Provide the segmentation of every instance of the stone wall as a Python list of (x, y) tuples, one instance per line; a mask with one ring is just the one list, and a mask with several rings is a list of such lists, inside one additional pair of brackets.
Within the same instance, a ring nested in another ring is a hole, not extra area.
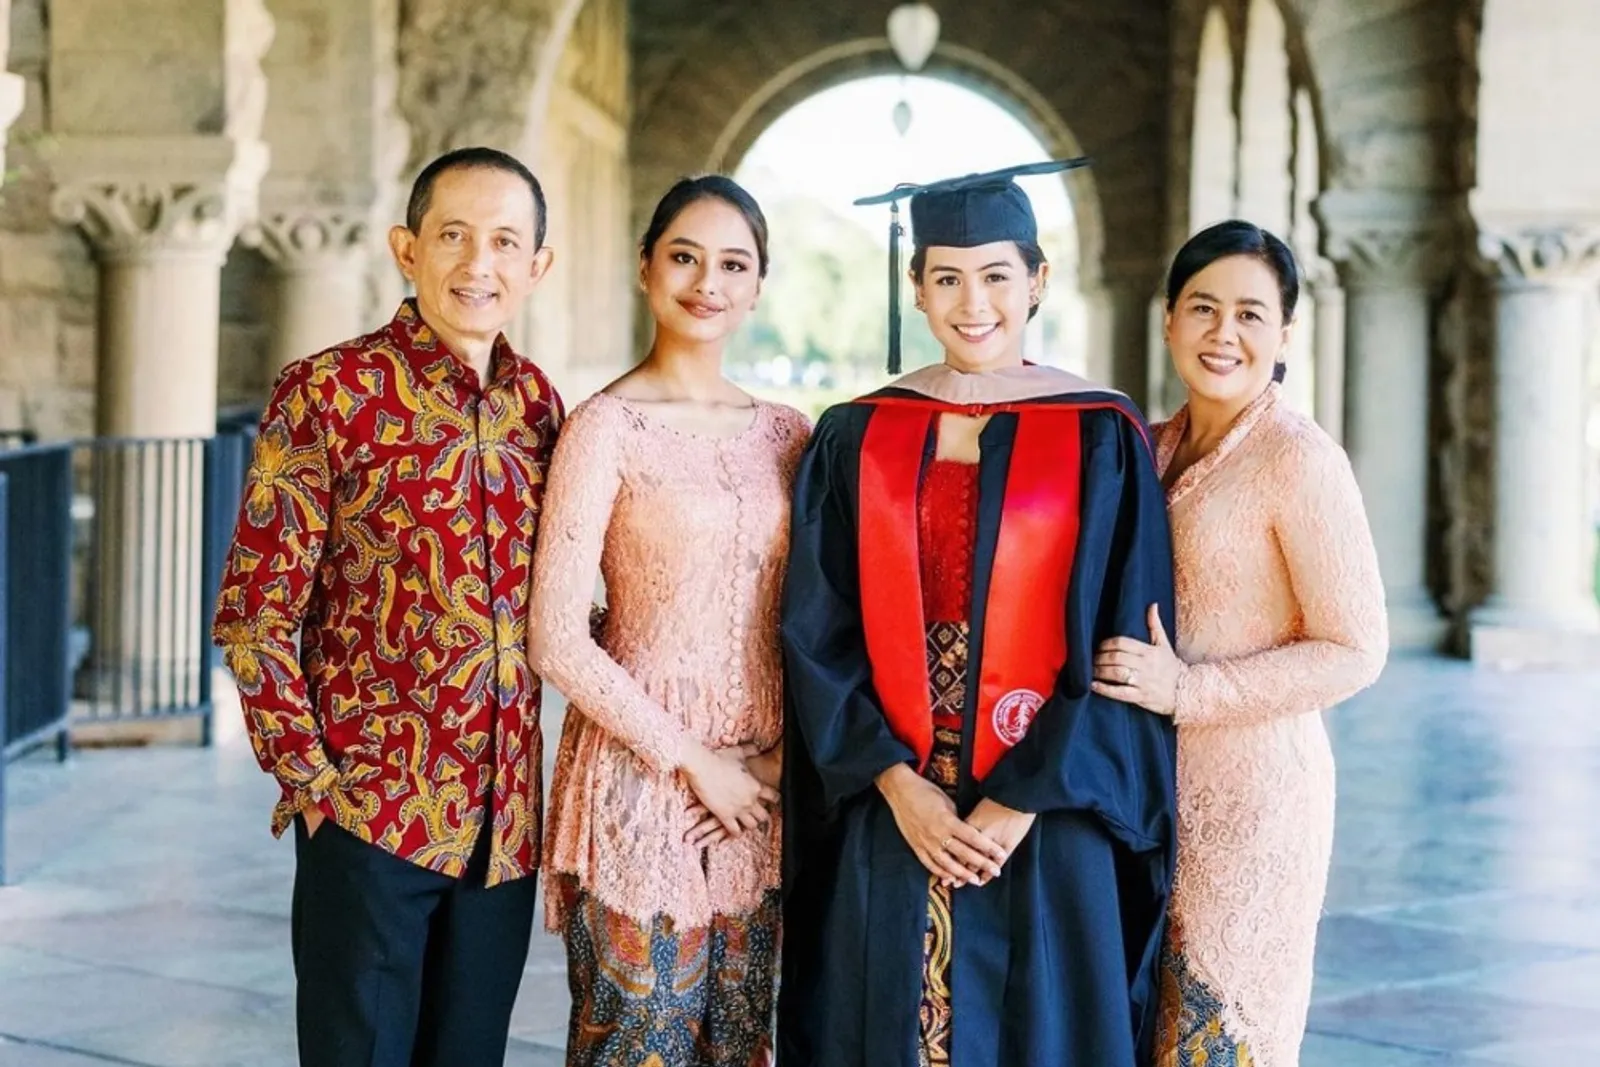
[(544, 185), (549, 203), (549, 241), (556, 253), (554, 269), (533, 295), (513, 338), (546, 369), (571, 405), (617, 376), (634, 361), (632, 329), (636, 235), (630, 223), (628, 156), (629, 66), (627, 0), (586, 0), (558, 61), (545, 115), (537, 125), (538, 140), (526, 149)]
[(50, 208), (53, 180), (46, 157), (50, 145), (49, 112), (49, 55), (44, 0), (16, 0), (11, 4), (9, 69), (26, 79), (25, 109), (10, 131), (5, 184), (0, 189), (0, 427), (30, 429), (48, 440), (90, 433), (93, 425), (95, 366), (94, 332), (96, 277), (87, 242), (52, 219)]
[[(360, 0), (334, 8), (306, 0), (271, 0), (276, 29), (262, 66), (270, 83), (263, 131), (276, 163), (261, 183), (261, 225), (233, 244), (221, 273), (217, 400), (222, 411), (259, 406), (282, 360), (273, 342), (282, 324), (281, 272), (289, 258), (318, 250), (285, 244), (294, 223), (315, 223), (326, 236), (330, 219), (368, 215), (361, 233), (359, 329), (385, 320), (405, 289), (390, 261), (384, 233), (401, 215), (412, 175), (428, 157), (457, 144), (490, 143), (511, 150), (534, 164), (551, 188), (551, 242), (559, 247), (557, 271), (513, 333), (578, 396), (625, 368), (631, 357), (630, 307), (633, 258), (627, 191), (628, 54), (624, 0), (521, 0), (468, 7), (429, 0)], [(0, 429), (29, 429), (48, 439), (92, 434), (95, 428), (97, 271), (88, 241), (52, 216), (51, 201), (60, 177), (54, 173), (49, 21), (46, 0), (19, 0), (9, 8), (10, 69), (26, 81), (26, 109), (11, 129), (7, 179), (0, 193)], [(161, 110), (146, 99), (131, 107), (124, 79), (86, 90), (80, 74), (73, 104), (86, 120), (101, 112), (87, 106), (92, 99), (121, 101), (103, 114), (136, 132), (140, 116)], [(180, 110), (201, 103), (181, 93), (170, 102)], [(211, 119), (197, 111), (191, 124), (201, 133)]]

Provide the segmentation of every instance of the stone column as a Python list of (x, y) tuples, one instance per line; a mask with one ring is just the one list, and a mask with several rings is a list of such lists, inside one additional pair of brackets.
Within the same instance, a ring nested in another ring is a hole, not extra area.
[(1090, 336), (1088, 376), (1126, 394), (1144, 411), (1161, 399), (1153, 395), (1156, 376), (1152, 374), (1152, 295), (1157, 289), (1158, 270), (1108, 270), (1101, 284), (1086, 289), (1085, 295), (1089, 306)]
[(1586, 225), (1519, 225), (1517, 219), (1500, 226), (1492, 219), (1480, 232), (1480, 251), (1493, 272), (1495, 287), (1494, 369), (1496, 378), (1494, 571), (1490, 598), (1471, 618), (1472, 659), (1507, 664), (1600, 664), (1600, 610), (1593, 589), (1595, 535), (1585, 481), (1586, 366), (1593, 290), (1600, 273), (1600, 221)]
[(277, 212), (246, 228), (240, 239), (261, 251), (276, 270), (273, 329), (269, 352), (270, 372), (274, 374), (287, 364), (365, 332), (366, 272), (370, 228), (364, 216), (353, 216), (337, 210), (307, 210), (299, 213)]
[(1321, 262), (1309, 272), (1308, 287), (1313, 306), (1311, 347), (1314, 361), (1314, 413), (1316, 420), (1336, 441), (1343, 443), (1345, 415), (1346, 313), (1344, 290), (1340, 288), (1337, 274), (1330, 264)]
[(97, 347), (97, 429), (101, 435), (151, 437), (209, 436), (215, 429), (220, 268), (243, 217), (253, 210), (255, 188), (267, 161), (260, 144), (239, 144), (225, 138), (109, 138), (63, 142), (56, 155), (56, 171), (61, 180), (51, 206), (60, 220), (78, 225), (89, 239), (101, 268)]
[(1427, 527), (1429, 472), (1429, 369), (1432, 340), (1432, 302), (1448, 267), (1454, 229), (1441, 207), (1427, 201), (1338, 191), (1322, 195), (1318, 202), (1327, 254), (1338, 266), (1345, 297), (1345, 444), (1362, 491), (1386, 588), (1392, 646), (1398, 650), (1434, 650), (1442, 643), (1446, 627), (1427, 585)]
[(205, 471), (198, 445), (174, 440), (211, 437), (216, 427), (221, 262), (243, 224), (253, 217), (269, 154), (260, 137), (267, 88), (258, 62), (273, 38), (273, 21), (260, 0), (53, 0), (50, 28), (53, 212), (87, 236), (100, 269), (97, 323), (97, 430), (102, 437), (149, 439), (141, 445), (105, 442), (96, 448), (91, 648), (85, 688), (123, 714), (194, 703), (205, 664), (201, 562)]
[(202, 625), (200, 600), (204, 467), (198, 444), (173, 439), (211, 437), (216, 429), (220, 270), (242, 215), (248, 213), (266, 156), (260, 145), (242, 146), (224, 138), (65, 142), (57, 158), (57, 173), (66, 177), (54, 196), (53, 209), (62, 220), (79, 225), (90, 241), (100, 268), (97, 326), (97, 433), (104, 438), (146, 439), (97, 449), (93, 469), (95, 530), (88, 694), (126, 714), (197, 699), (204, 658), (194, 640)]
[(388, 263), (387, 228), (400, 219), (404, 207), (398, 181), (408, 149), (408, 132), (396, 113), (398, 0), (272, 0), (277, 33), (261, 64), (271, 88), (263, 120), (263, 138), (272, 148), (273, 169), (262, 184), (260, 221), (240, 235), (243, 242), (260, 250), (274, 268), (275, 297), (265, 378), (270, 381), (285, 364), (361, 334), (390, 317), (399, 298), (373, 293), (399, 277)]

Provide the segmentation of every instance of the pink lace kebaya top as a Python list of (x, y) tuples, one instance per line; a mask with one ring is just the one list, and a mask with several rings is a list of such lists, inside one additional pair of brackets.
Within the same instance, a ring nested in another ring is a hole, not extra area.
[[(1241, 414), (1215, 449), (1179, 475), (1168, 488), (1176, 577), (1178, 653), (1186, 664), (1177, 690), (1179, 847), (1169, 938), (1190, 969), (1222, 1006), (1221, 1025), (1232, 1039), (1245, 1041), (1257, 1067), (1294, 1067), (1307, 1017), (1316, 931), (1329, 869), (1336, 798), (1333, 755), (1320, 713), (1372, 684), (1385, 664), (1388, 642), (1384, 590), (1362, 499), (1346, 455), (1317, 425), (1286, 407), (1275, 384)], [(1157, 469), (1166, 472), (1187, 427), (1187, 408), (1156, 429)]]
[[(724, 438), (676, 430), (628, 401), (601, 393), (578, 405), (563, 428), (549, 477), (535, 564), (529, 632), (531, 663), (569, 702), (547, 809), (544, 860), (546, 875), (569, 874), (603, 906), (646, 925), (661, 914), (681, 928), (706, 926), (714, 914), (747, 914), (780, 882), (780, 839), (777, 817), (768, 826), (701, 850), (684, 844), (693, 795), (677, 767), (683, 747), (695, 741), (713, 749), (746, 742), (767, 749), (782, 739), (779, 599), (787, 554), (791, 483), (810, 425), (799, 411), (759, 402), (748, 429)], [(597, 565), (606, 585), (608, 612), (599, 644), (590, 635), (589, 616)], [(562, 894), (546, 892), (547, 926), (559, 930), (564, 919)]]

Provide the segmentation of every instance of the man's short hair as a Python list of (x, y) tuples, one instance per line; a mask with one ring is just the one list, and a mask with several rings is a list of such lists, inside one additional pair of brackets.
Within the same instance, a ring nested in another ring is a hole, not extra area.
[(434, 187), (441, 175), (454, 170), (487, 169), (496, 170), (516, 176), (525, 182), (529, 188), (535, 208), (535, 250), (542, 248), (547, 233), (545, 196), (538, 179), (523, 163), (508, 153), (484, 146), (473, 146), (454, 150), (441, 155), (425, 166), (413, 183), (406, 212), (406, 226), (414, 234), (420, 231), (422, 220), (430, 206)]

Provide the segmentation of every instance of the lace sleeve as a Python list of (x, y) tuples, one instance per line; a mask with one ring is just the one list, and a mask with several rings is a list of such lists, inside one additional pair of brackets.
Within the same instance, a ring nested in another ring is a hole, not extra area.
[(1330, 440), (1302, 434), (1281, 458), (1281, 465), (1268, 472), (1276, 485), (1295, 486), (1276, 509), (1274, 524), (1294, 598), (1303, 619), (1302, 639), (1254, 654), (1188, 666), (1180, 677), (1175, 715), (1178, 724), (1237, 725), (1317, 711), (1338, 703), (1371, 684), (1381, 671), (1387, 655), (1388, 638), (1384, 591), (1372, 538), (1357, 484), (1345, 454)]
[(780, 409), (780, 419), (785, 439), (781, 447), (781, 465), (786, 485), (792, 483), (813, 431), (812, 423), (808, 417), (796, 409), (782, 405)]
[(669, 772), (678, 766), (688, 738), (686, 733), (634, 678), (596, 643), (590, 631), (590, 608), (599, 562), (621, 480), (622, 446), (627, 427), (604, 398), (583, 403), (571, 413), (559, 439), (550, 471), (535, 561), (529, 623), (529, 659), (536, 672), (551, 683), (589, 719), (623, 743), (656, 772)]

